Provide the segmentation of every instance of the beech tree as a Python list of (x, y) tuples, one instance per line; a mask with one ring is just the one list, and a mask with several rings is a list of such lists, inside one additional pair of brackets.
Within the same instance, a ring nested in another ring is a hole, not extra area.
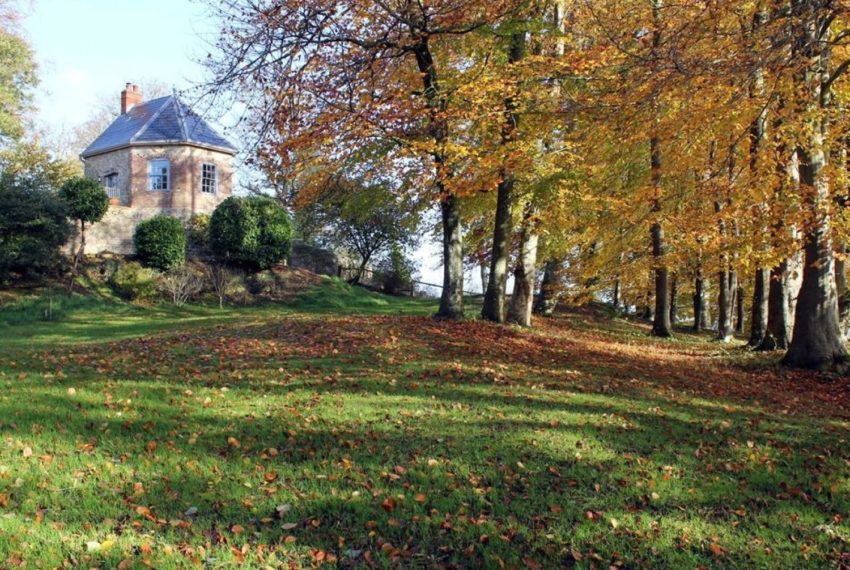
[(425, 4), (412, 1), (389, 3), (366, 0), (316, 0), (309, 2), (220, 2), (219, 7), (223, 28), (217, 56), (209, 61), (215, 76), (214, 86), (246, 96), (252, 130), (259, 136), (259, 154), (288, 166), (297, 155), (300, 168), (320, 173), (324, 162), (338, 162), (379, 139), (398, 145), (386, 160), (398, 162), (400, 170), (419, 167), (421, 190), (440, 205), (444, 266), (443, 289), (438, 316), (454, 319), (463, 317), (463, 258), (460, 193), (464, 190), (453, 184), (458, 152), (451, 131), (462, 111), (452, 105), (452, 92), (476, 71), (456, 48), (461, 39), (517, 11), (516, 2), (497, 0), (485, 3), (462, 0), (442, 0)]
[[(850, 94), (846, 71), (850, 66), (850, 6), (837, 0), (694, 1), (444, 0), (435, 1), (313, 0), (305, 2), (224, 0), (219, 4), (223, 24), (218, 53), (210, 61), (218, 94), (223, 86), (247, 105), (247, 125), (256, 136), (255, 160), (265, 171), (299, 179), (299, 202), (316, 201), (332, 174), (346, 168), (366, 183), (346, 191), (359, 196), (379, 177), (400, 181), (393, 193), (412, 193), (440, 207), (444, 284), (438, 315), (451, 318), (462, 317), (464, 237), (470, 240), (466, 258), (488, 268), (483, 317), (529, 325), (532, 306), (550, 314), (556, 300), (612, 299), (615, 307), (646, 307), (655, 336), (670, 336), (674, 317), (693, 318), (694, 331), (709, 328), (715, 315), (719, 341), (743, 337), (749, 319), (748, 342), (755, 349), (786, 349), (786, 365), (825, 369), (842, 367), (847, 359), (839, 317), (839, 295), (845, 298), (844, 259), (850, 234), (847, 145), (850, 123), (844, 116)], [(796, 258), (802, 255), (802, 286), (795, 308), (790, 284)], [(506, 303), (506, 280), (512, 269), (516, 283), (510, 305)], [(693, 308), (673, 305), (684, 295), (693, 295)], [(538, 268), (543, 268), (542, 284), (534, 300)]]

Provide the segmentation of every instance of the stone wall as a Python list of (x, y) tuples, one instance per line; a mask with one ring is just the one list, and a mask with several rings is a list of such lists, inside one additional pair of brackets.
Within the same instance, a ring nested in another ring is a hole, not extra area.
[[(136, 227), (141, 222), (157, 215), (166, 215), (176, 217), (186, 221), (191, 215), (191, 211), (184, 209), (160, 208), (139, 208), (116, 206), (111, 206), (103, 220), (87, 228), (86, 237), (86, 254), (95, 254), (107, 252), (125, 255), (135, 254), (133, 239)], [(79, 236), (76, 230), (68, 244), (69, 252), (75, 251), (79, 246)]]
[[(130, 254), (134, 253), (133, 236), (139, 222), (157, 215), (168, 215), (186, 220), (194, 213), (211, 213), (217, 205), (232, 193), (232, 158), (229, 154), (186, 145), (131, 147), (88, 158), (85, 164), (85, 175), (99, 180), (108, 174), (117, 173), (120, 199), (114, 200), (103, 220), (88, 229), (86, 252), (93, 254), (104, 252)], [(149, 191), (148, 186), (148, 160), (161, 158), (169, 160), (170, 179), (168, 191)], [(201, 168), (204, 163), (216, 164), (218, 183), (217, 193), (213, 194), (201, 192)], [(71, 252), (78, 246), (78, 239), (75, 235), (69, 244)]]

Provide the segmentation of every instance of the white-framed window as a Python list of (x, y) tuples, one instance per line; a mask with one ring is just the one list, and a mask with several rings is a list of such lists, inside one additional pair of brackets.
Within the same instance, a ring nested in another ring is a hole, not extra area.
[(103, 182), (104, 188), (107, 194), (111, 198), (120, 198), (120, 190), (118, 184), (119, 178), (117, 173), (113, 172), (108, 174), (103, 177)]
[(148, 161), (149, 191), (170, 191), (170, 174), (169, 161), (166, 159), (154, 159)]
[(215, 164), (207, 163), (203, 163), (201, 169), (201, 192), (205, 193), (214, 194), (217, 192), (217, 169)]

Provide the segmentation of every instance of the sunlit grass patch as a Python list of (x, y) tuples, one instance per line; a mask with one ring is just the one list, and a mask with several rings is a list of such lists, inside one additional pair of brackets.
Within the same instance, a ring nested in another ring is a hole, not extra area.
[(349, 311), (332, 311), (322, 305), (320, 292), (295, 306), (154, 308), (80, 306), (60, 321), (7, 324), (0, 343), (0, 566), (85, 567), (299, 567), (335, 563), (344, 567), (497, 567), (790, 568), (838, 566), (849, 551), (846, 519), (850, 510), (847, 428), (840, 384), (828, 384), (830, 399), (795, 387), (809, 377), (774, 376), (772, 368), (755, 371), (728, 362), (706, 338), (655, 342), (636, 323), (560, 316), (529, 331), (477, 322), (451, 323), (432, 321), (433, 303), (382, 298), (354, 291)]

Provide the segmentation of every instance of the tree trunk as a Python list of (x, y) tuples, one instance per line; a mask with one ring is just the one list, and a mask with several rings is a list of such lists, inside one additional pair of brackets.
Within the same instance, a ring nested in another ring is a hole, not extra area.
[(512, 227), (513, 176), (507, 173), (503, 173), (503, 178), (498, 185), (490, 270), (482, 310), (482, 318), (500, 323), (505, 321), (505, 302), (508, 261), (511, 241)]
[(677, 313), (678, 306), (677, 302), (678, 292), (678, 287), (677, 276), (673, 274), (670, 281), (670, 296), (669, 309), (670, 315), (669, 317), (671, 325), (675, 325), (678, 321), (678, 311)]
[[(508, 262), (512, 237), (514, 178), (513, 168), (504, 161), (501, 167), (501, 175), (497, 191), (497, 202), (492, 249), (490, 275), (482, 309), (482, 318), (501, 323), (505, 321), (505, 300)], [(517, 109), (517, 93), (510, 93), (505, 97), (501, 138), (501, 144), (503, 149), (515, 141), (519, 120)], [(515, 63), (525, 56), (525, 31), (512, 34), (508, 56), (508, 63)]]
[(745, 327), (745, 292), (742, 286), (738, 285), (736, 292), (736, 300), (735, 311), (736, 315), (735, 320), (735, 333), (743, 336)]
[(770, 275), (769, 270), (765, 269), (757, 269), (755, 274), (750, 329), (750, 335), (748, 343), (750, 347), (758, 347), (762, 344), (767, 334), (768, 320), (768, 308), (769, 304), (768, 291)]
[[(653, 192), (652, 212), (656, 215), (651, 227), (652, 252), (655, 274), (655, 312), (652, 330), (652, 335), (660, 337), (672, 337), (672, 329), (670, 321), (669, 294), (669, 276), (664, 257), (666, 253), (666, 243), (660, 214), (662, 209), (661, 200), (662, 195), (661, 172), (662, 165), (661, 158), (660, 140), (658, 134), (654, 132), (650, 142), (650, 175)], [(661, 46), (662, 36), (661, 10), (663, 4), (662, 0), (652, 0), (653, 19), (654, 27), (652, 41), (653, 56)], [(653, 106), (657, 109), (657, 103), (653, 101)], [(657, 125), (652, 126), (656, 129)]]
[(456, 319), (463, 319), (463, 264), (462, 235), (460, 223), (460, 207), (457, 197), (446, 191), (444, 177), (449, 175), (445, 167), (446, 157), (445, 146), (449, 140), (449, 128), (445, 113), (447, 105), (446, 98), (440, 87), (437, 71), (429, 43), (429, 36), (424, 36), (411, 50), (416, 59), (417, 66), (423, 82), (423, 94), (428, 110), (428, 131), (436, 147), (431, 153), (437, 178), (435, 189), (440, 201), (443, 235), (443, 261), (444, 265), (443, 288), (439, 308), (436, 316), (441, 318)]
[(514, 274), (514, 288), (508, 313), (508, 321), (527, 327), (531, 326), (532, 307), (534, 298), (533, 292), (536, 280), (536, 264), (538, 244), (538, 235), (532, 218), (533, 210), (527, 206), (523, 222), (521, 235), (520, 252)]
[(767, 329), (765, 337), (756, 350), (762, 351), (783, 350), (787, 349), (791, 337), (790, 330), (790, 320), (789, 297), (787, 269), (788, 265), (787, 260), (783, 260), (779, 265), (771, 269), (769, 278), (768, 293), (768, 312)]
[(437, 316), (443, 318), (459, 320), (463, 318), (463, 263), (462, 236), (460, 224), (460, 209), (457, 196), (448, 195), (440, 202), (441, 209), (443, 232), (443, 256), (444, 266), (443, 289)]
[(737, 288), (735, 272), (725, 270), (718, 273), (718, 332), (717, 339), (723, 342), (729, 342), (734, 336), (733, 326), (734, 304), (734, 298)]
[(693, 302), (694, 323), (693, 323), (692, 331), (698, 333), (705, 329), (705, 305), (704, 282), (701, 269), (699, 270), (695, 279), (694, 287)]
[(563, 262), (551, 260), (544, 264), (544, 269), (540, 292), (534, 307), (534, 313), (547, 317), (553, 315), (559, 299), (563, 292)]
[(848, 291), (848, 286), (846, 272), (846, 267), (847, 263), (846, 258), (848, 251), (847, 244), (842, 244), (838, 249), (838, 256), (835, 260), (835, 268), (836, 294), (838, 299), (839, 321), (842, 333), (846, 339), (848, 327), (850, 323), (850, 291)]
[[(664, 255), (666, 251), (666, 246), (664, 232), (661, 222), (657, 220), (651, 225), (652, 256), (655, 265), (654, 274), (655, 304), (652, 332), (652, 336), (665, 337), (672, 336), (670, 319), (669, 296), (669, 274), (668, 269), (665, 265)], [(651, 142), (651, 156), (653, 185), (656, 189), (656, 193), (660, 193), (660, 177), (661, 159), (658, 139), (653, 138)], [(653, 206), (653, 212), (660, 213), (661, 209), (660, 197), (656, 196)]]
[(83, 259), (84, 255), (86, 242), (85, 231), (85, 221), (80, 219), (80, 245), (77, 252), (74, 254), (71, 271), (68, 283), (68, 291), (70, 295), (73, 291), (77, 275), (79, 262)]
[(370, 259), (370, 256), (363, 256), (360, 264), (356, 271), (355, 276), (349, 281), (353, 284), (361, 284), (362, 280)]
[(807, 207), (814, 217), (814, 224), (807, 231), (805, 237), (803, 279), (796, 306), (793, 335), (783, 362), (785, 366), (819, 370), (827, 370), (843, 366), (849, 359), (839, 324), (838, 305), (835, 286), (834, 259), (828, 205), (830, 201), (828, 181), (823, 171), (826, 165), (823, 150), (823, 132), (818, 128), (814, 128), (807, 148), (799, 148), (801, 188), (810, 194), (806, 202)]
[(805, 230), (803, 278), (796, 306), (793, 335), (783, 362), (786, 366), (822, 370), (845, 367), (849, 357), (839, 323), (839, 319), (830, 210), (832, 203), (825, 150), (827, 123), (822, 114), (830, 99), (829, 83), (825, 81), (830, 58), (829, 26), (822, 23), (813, 3), (811, 10), (800, 22), (801, 54), (807, 66), (797, 78), (807, 122), (803, 142), (797, 148), (800, 185), (803, 206), (811, 216), (811, 222)]
[(480, 275), (481, 281), (481, 287), (482, 295), (486, 290), (488, 279), (488, 268), (487, 264), (483, 262), (479, 264)]
[(647, 321), (652, 322), (654, 317), (652, 301), (653, 297), (652, 291), (647, 291), (645, 298), (645, 303), (642, 318)]
[(621, 281), (618, 277), (615, 280), (613, 292), (612, 297), (613, 306), (615, 310), (619, 311), (621, 302), (620, 300), (621, 292)]

